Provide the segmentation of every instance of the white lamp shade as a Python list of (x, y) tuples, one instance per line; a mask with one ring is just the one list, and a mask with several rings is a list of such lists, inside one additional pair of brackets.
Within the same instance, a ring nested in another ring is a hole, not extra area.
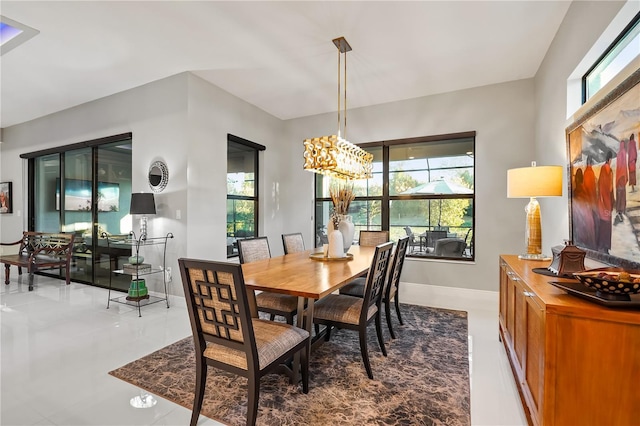
[(508, 170), (507, 194), (508, 198), (524, 198), (537, 197), (558, 196), (562, 196), (562, 184), (563, 166), (533, 166), (531, 167), (518, 168)]

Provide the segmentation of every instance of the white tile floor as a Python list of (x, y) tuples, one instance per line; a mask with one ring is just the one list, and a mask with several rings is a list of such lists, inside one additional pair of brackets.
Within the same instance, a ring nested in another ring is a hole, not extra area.
[[(16, 278), (7, 286), (1, 283), (0, 298), (1, 343), (0, 348), (0, 424), (5, 426), (16, 425), (187, 425), (191, 411), (160, 398), (152, 409), (137, 409), (130, 405), (130, 399), (140, 394), (139, 389), (107, 374), (111, 370), (191, 334), (187, 313), (182, 298), (171, 297), (171, 309), (160, 303), (144, 307), (140, 318), (136, 309), (126, 305), (114, 304), (106, 310), (107, 290), (80, 284), (66, 285), (61, 281), (37, 277), (35, 291), (29, 292), (26, 285)], [(469, 315), (472, 423), (476, 425), (527, 425), (505, 354), (497, 337), (497, 313), (494, 309), (476, 306), (468, 309)], [(216, 425), (220, 424), (201, 416), (199, 425)]]

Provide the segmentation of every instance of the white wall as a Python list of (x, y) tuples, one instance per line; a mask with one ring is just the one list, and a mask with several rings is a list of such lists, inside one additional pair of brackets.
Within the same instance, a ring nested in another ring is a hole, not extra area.
[[(536, 155), (542, 165), (549, 165), (553, 164), (567, 166), (565, 129), (571, 122), (571, 118), (567, 119), (567, 81), (576, 68), (626, 2), (597, 2), (579, 1), (572, 3), (547, 53), (535, 78), (536, 119), (535, 130)], [(543, 239), (543, 249), (550, 254), (550, 247), (561, 244), (563, 240), (569, 238), (568, 209), (568, 193), (567, 174), (565, 171), (564, 182), (564, 192), (562, 197), (541, 199)], [(640, 8), (640, 2), (635, 0), (628, 3), (632, 6), (628, 18), (624, 20), (623, 28), (629, 21)], [(599, 50), (587, 66), (591, 65), (604, 50)], [(622, 29), (620, 27), (611, 37), (616, 37)], [(613, 39), (599, 48), (606, 49)]]
[[(351, 142), (358, 143), (469, 131), (476, 131), (476, 230), (475, 234), (476, 262), (472, 264), (464, 262), (451, 262), (408, 259), (401, 280), (415, 283), (489, 290), (498, 290), (498, 254), (524, 251), (525, 206), (528, 200), (506, 198), (506, 171), (510, 168), (528, 165), (533, 158), (534, 125), (533, 80), (529, 79), (402, 101), (349, 111), (348, 138)], [(287, 139), (291, 141), (290, 153), (293, 166), (287, 169), (291, 189), (288, 194), (286, 211), (290, 213), (286, 221), (290, 229), (305, 229), (305, 241), (314, 242), (312, 224), (313, 206), (310, 198), (298, 195), (313, 193), (313, 175), (302, 169), (303, 138), (335, 133), (335, 114), (326, 114), (287, 121)]]

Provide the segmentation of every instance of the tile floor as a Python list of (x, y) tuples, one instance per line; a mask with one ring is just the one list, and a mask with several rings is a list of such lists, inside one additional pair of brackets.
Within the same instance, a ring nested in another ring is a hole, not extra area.
[[(11, 284), (0, 288), (0, 320), (1, 332), (0, 355), (0, 425), (187, 425), (191, 411), (160, 398), (152, 408), (142, 409), (132, 407), (129, 400), (141, 394), (139, 389), (107, 374), (111, 370), (189, 335), (190, 327), (183, 299), (172, 296), (170, 310), (162, 303), (146, 306), (139, 317), (136, 309), (123, 304), (113, 304), (106, 310), (107, 290), (74, 283), (68, 286), (60, 281), (36, 276), (36, 289), (29, 293), (25, 280), (13, 278)], [(493, 307), (468, 307), (471, 369), (471, 412), (473, 425), (527, 425), (505, 354), (497, 337), (497, 313)], [(220, 424), (200, 416), (199, 426)]]

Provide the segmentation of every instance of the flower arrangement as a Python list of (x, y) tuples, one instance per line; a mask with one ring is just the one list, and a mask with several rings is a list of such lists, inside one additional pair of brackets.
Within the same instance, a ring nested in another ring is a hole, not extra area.
[(329, 190), (333, 205), (333, 210), (331, 216), (335, 229), (337, 229), (340, 221), (340, 216), (348, 214), (350, 204), (355, 198), (353, 184), (349, 183), (341, 184), (331, 185)]

